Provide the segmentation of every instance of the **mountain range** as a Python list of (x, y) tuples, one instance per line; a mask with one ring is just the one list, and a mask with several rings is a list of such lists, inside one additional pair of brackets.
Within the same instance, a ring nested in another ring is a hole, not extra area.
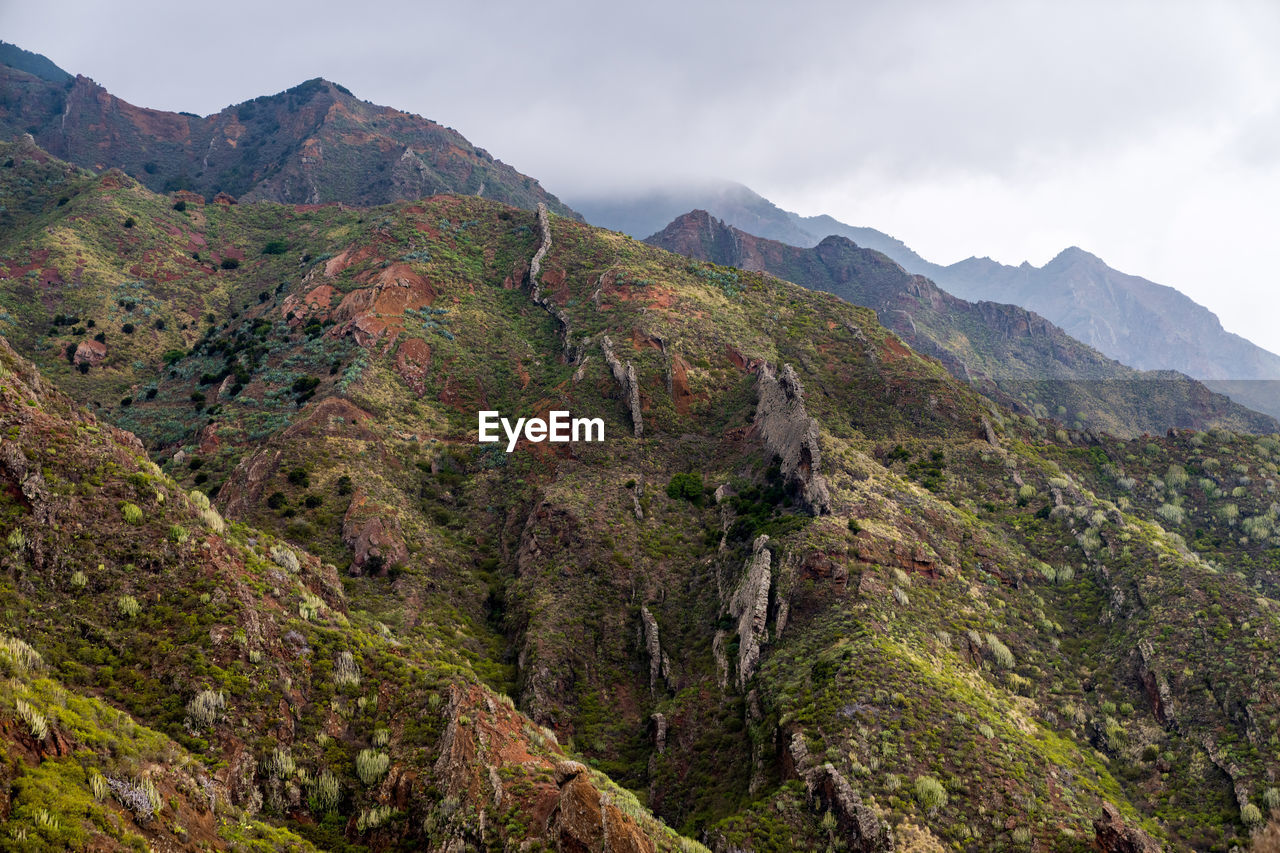
[(832, 293), (852, 303), (875, 309), (879, 321), (918, 351), (941, 360), (953, 375), (980, 388), (986, 395), (1018, 409), (1123, 436), (1181, 428), (1204, 428), (1219, 425), (1248, 432), (1278, 432), (1280, 425), (1274, 419), (1252, 411), (1174, 371), (1142, 372), (1133, 370), (1084, 345), (1039, 315), (1018, 306), (986, 301), (971, 303), (945, 292), (924, 276), (911, 274), (880, 252), (864, 249), (845, 237), (831, 235), (810, 250), (756, 237), (724, 223), (702, 210), (681, 216), (645, 242), (700, 260), (767, 273), (810, 288)]
[(136, 107), (114, 96), (86, 76), (72, 76), (41, 57), (4, 44), (5, 54), (19, 64), (0, 64), (0, 139), (28, 132), (42, 148), (64, 160), (92, 169), (121, 168), (155, 191), (192, 190), (210, 199), (217, 194), (298, 204), (330, 203), (376, 204), (446, 192), (476, 195), (527, 208), (543, 202), (560, 215), (576, 215), (534, 181), (474, 146), (456, 132), (424, 118), (357, 99), (346, 88), (317, 77), (279, 94), (247, 100), (206, 117)]
[(658, 233), (678, 215), (700, 208), (749, 234), (808, 249), (830, 236), (841, 236), (888, 256), (910, 273), (926, 276), (945, 291), (966, 300), (1013, 304), (1036, 312), (1079, 341), (1128, 366), (1140, 370), (1173, 370), (1210, 383), (1211, 387), (1256, 410), (1280, 418), (1280, 357), (1224, 329), (1214, 314), (1175, 289), (1114, 270), (1097, 257), (1071, 246), (1043, 267), (1002, 265), (988, 258), (971, 258), (946, 266), (928, 262), (901, 241), (872, 228), (851, 226), (825, 215), (805, 217), (781, 209), (743, 185), (726, 182), (708, 182), (664, 191), (624, 193), (605, 199), (574, 199), (573, 203), (591, 222), (642, 238)]
[[(1218, 424), (1120, 437), (1005, 406), (1001, 361), (1102, 365), (1099, 356), (1024, 310), (962, 300), (841, 237), (804, 250), (746, 236), (701, 213), (683, 220), (680, 249), (811, 276), (810, 288), (769, 273), (678, 254), (590, 224), (533, 196), (513, 205), (471, 188), (368, 205), (350, 171), (314, 173), (320, 203), (286, 203), (224, 186), (166, 189), (161, 169), (63, 160), (23, 128), (0, 146), (0, 779), (0, 848), (19, 850), (421, 850), (701, 851), (1264, 850), (1280, 832), (1280, 575), (1280, 438)], [(476, 440), (479, 411), (542, 421), (558, 410), (603, 424), (604, 441), (550, 442), (527, 430), (513, 449)], [(41, 62), (19, 56), (33, 104), (54, 97)], [(946, 342), (963, 332), (978, 381), (958, 381)], [(912, 312), (913, 346), (881, 323), (896, 307)], [(137, 138), (114, 149), (126, 160), (152, 137), (127, 121)], [(342, 103), (336, 83), (303, 94)], [(863, 308), (819, 287), (883, 302)], [(36, 115), (15, 95), (4, 115)]]

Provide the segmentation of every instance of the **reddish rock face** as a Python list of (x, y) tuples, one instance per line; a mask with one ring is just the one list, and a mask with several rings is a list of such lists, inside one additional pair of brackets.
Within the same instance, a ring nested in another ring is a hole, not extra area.
[(408, 555), (398, 518), (393, 510), (370, 500), (363, 489), (358, 489), (355, 494), (344, 518), (342, 536), (344, 542), (353, 552), (352, 572), (358, 574), (377, 566), (378, 574), (384, 574), (393, 565), (407, 561)]
[(86, 364), (96, 366), (106, 358), (107, 354), (106, 344), (95, 340), (87, 340), (80, 343), (75, 350), (73, 361), (75, 365)]
[(429, 372), (431, 357), (431, 347), (421, 338), (408, 338), (401, 343), (396, 352), (396, 370), (409, 386), (419, 395), (425, 394), (425, 380)]

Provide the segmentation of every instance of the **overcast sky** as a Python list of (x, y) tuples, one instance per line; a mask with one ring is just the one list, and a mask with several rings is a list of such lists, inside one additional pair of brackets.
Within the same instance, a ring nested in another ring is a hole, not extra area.
[(741, 181), (786, 209), (871, 226), (901, 238), (928, 259), (945, 264), (972, 255), (1041, 265), (1069, 244), (1086, 248), (1118, 269), (1176, 287), (1217, 312), (1226, 327), (1280, 353), (1280, 216), (1280, 4), (1273, 2), (880, 2), (548, 2), (223, 2), (217, 3), (0, 0), (0, 38), (37, 52), (140, 106), (205, 113), (321, 75), (345, 85), (360, 97), (432, 117), (569, 199), (622, 187), (713, 177)]

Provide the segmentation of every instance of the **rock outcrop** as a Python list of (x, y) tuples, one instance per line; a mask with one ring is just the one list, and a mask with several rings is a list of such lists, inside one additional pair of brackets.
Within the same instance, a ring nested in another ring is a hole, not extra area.
[(803, 400), (803, 388), (793, 367), (787, 363), (778, 374), (766, 363), (757, 368), (758, 403), (755, 418), (755, 425), (767, 448), (781, 457), (781, 470), (790, 485), (794, 487), (810, 511), (816, 514), (830, 513), (830, 493), (825, 479), (818, 471), (821, 458), (817, 422), (806, 413)]
[(544, 203), (539, 203), (535, 212), (541, 235), (539, 246), (530, 262), (527, 276), (527, 280), (532, 301), (544, 309), (556, 319), (560, 327), (566, 361), (572, 364), (578, 362), (581, 354), (573, 344), (572, 328), (568, 318), (564, 311), (543, 293), (540, 278), (542, 263), (550, 249), (552, 243), (548, 209)]
[(807, 794), (812, 804), (834, 814), (839, 834), (844, 838), (848, 850), (864, 853), (887, 853), (894, 850), (894, 836), (889, 824), (880, 818), (875, 811), (864, 803), (848, 781), (831, 763), (818, 763), (809, 752), (802, 733), (796, 731), (792, 736), (788, 751), (796, 775), (804, 782)]
[(107, 358), (107, 348), (104, 343), (94, 340), (86, 340), (79, 343), (74, 352), (73, 363), (78, 366), (85, 365), (96, 366)]
[(669, 684), (671, 680), (670, 665), (668, 657), (661, 647), (658, 624), (655, 618), (646, 606), (641, 608), (641, 618), (644, 643), (649, 660), (649, 685), (651, 692), (656, 688), (659, 677)]
[(770, 551), (764, 547), (770, 538), (766, 535), (760, 535), (753, 544), (753, 552), (747, 564), (746, 570), (729, 603), (729, 613), (737, 622), (739, 649), (737, 665), (737, 682), (741, 689), (757, 669), (762, 644), (767, 641), (767, 623), (770, 591), (772, 579)]
[(629, 409), (633, 426), (634, 435), (638, 438), (643, 436), (643, 421), (637, 376), (633, 365), (629, 361), (624, 365), (613, 352), (613, 342), (607, 334), (601, 338), (601, 346), (606, 362), (623, 393), (624, 399)]
[(1160, 853), (1162, 848), (1144, 831), (1125, 822), (1115, 807), (1109, 803), (1104, 803), (1102, 816), (1094, 820), (1096, 848), (1104, 853)]
[(343, 520), (342, 541), (351, 549), (353, 556), (351, 569), (353, 574), (359, 574), (369, 571), (384, 575), (391, 566), (408, 561), (408, 555), (398, 517), (386, 507), (371, 501), (363, 489), (357, 489)]

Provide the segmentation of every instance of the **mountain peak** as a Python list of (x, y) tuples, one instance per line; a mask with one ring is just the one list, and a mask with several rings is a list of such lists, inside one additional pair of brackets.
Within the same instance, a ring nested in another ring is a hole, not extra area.
[(1074, 264), (1085, 263), (1092, 265), (1105, 265), (1101, 258), (1076, 246), (1070, 246), (1062, 251), (1050, 261), (1048, 265), (1074, 263)]

